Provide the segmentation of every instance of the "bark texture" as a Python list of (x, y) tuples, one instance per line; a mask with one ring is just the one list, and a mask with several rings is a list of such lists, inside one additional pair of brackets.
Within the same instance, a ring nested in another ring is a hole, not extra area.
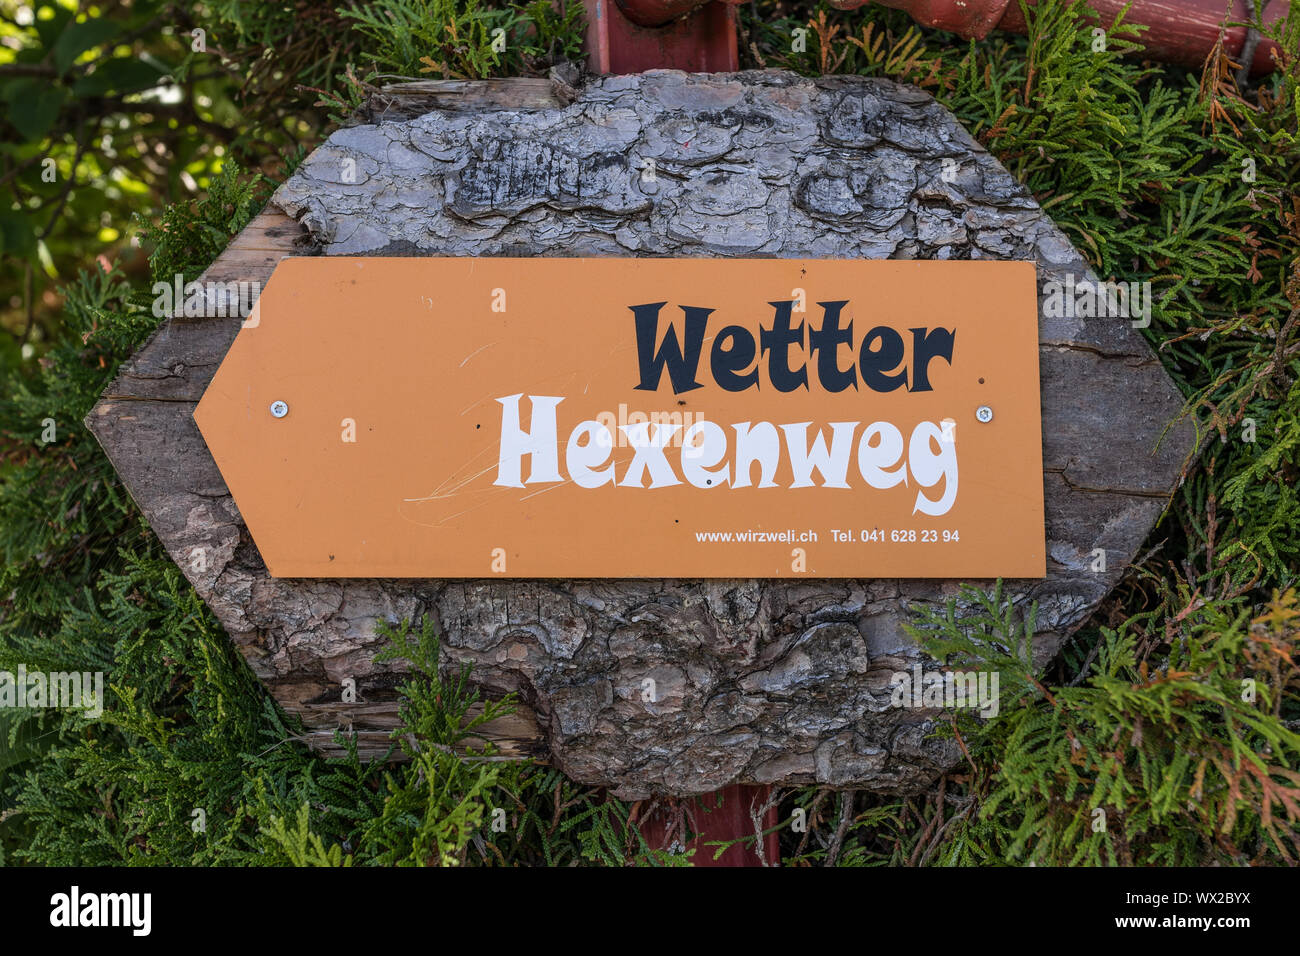
[[(328, 749), (334, 727), (352, 728), (373, 751), (394, 723), (396, 674), (374, 663), (376, 621), (435, 616), (448, 661), (473, 661), (475, 679), (493, 692), (516, 691), (527, 706), (490, 732), (507, 753), (543, 755), (579, 781), (612, 786), (624, 797), (708, 792), (731, 783), (819, 783), (898, 792), (922, 788), (960, 757), (955, 744), (931, 738), (938, 712), (890, 707), (889, 675), (910, 668), (920, 655), (902, 628), (912, 605), (957, 597), (958, 582), (881, 580), (322, 581), (270, 579), (193, 421), (193, 409), (238, 329), (238, 319), (173, 319), (128, 363), (87, 420), (155, 529), (277, 700), (305, 719), (313, 743)], [(511, 108), (509, 86), (423, 88), (406, 99), (390, 91), (369, 115), (386, 119), (339, 130), (275, 193), (274, 205), (234, 242), (206, 278), (264, 281), (281, 255), (698, 256), (1027, 259), (1037, 262), (1040, 283), (1088, 276), (1087, 265), (1026, 191), (925, 92), (887, 82), (857, 78), (805, 79), (775, 71), (711, 76), (658, 71), (599, 79), (581, 89), (521, 87), (522, 106)], [(1165, 431), (1182, 399), (1128, 320), (1039, 316), (1049, 576), (1043, 581), (1008, 581), (1005, 592), (1020, 610), (1038, 602), (1035, 658), (1044, 663), (1114, 585), (1151, 529), (1194, 446), (1189, 426)], [(409, 118), (394, 103), (437, 103), (433, 112)], [(340, 703), (343, 679), (356, 680), (360, 703)], [(1097, 548), (1106, 552), (1106, 571), (1090, 571)], [(643, 700), (643, 679), (655, 680), (655, 701)]]

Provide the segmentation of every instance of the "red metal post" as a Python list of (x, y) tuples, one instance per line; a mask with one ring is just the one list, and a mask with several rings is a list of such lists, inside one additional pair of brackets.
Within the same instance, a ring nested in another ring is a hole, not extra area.
[[(761, 828), (767, 833), (763, 840), (761, 858), (755, 841), (730, 847), (715, 861), (716, 846), (707, 846), (711, 842), (729, 842), (755, 835), (756, 829), (751, 813), (765, 806), (772, 793), (769, 786), (733, 785), (699, 798), (698, 805), (691, 806), (690, 813), (697, 835), (681, 849), (694, 849), (693, 865), (703, 867), (741, 867), (780, 864), (779, 834), (774, 829), (779, 821), (778, 808), (774, 805), (761, 815)], [(672, 822), (662, 810), (636, 822), (649, 847), (660, 850), (672, 849), (670, 833)]]
[(587, 45), (590, 69), (597, 73), (625, 74), (660, 68), (700, 72), (733, 72), (739, 67), (735, 13), (731, 5), (717, 0), (643, 0), (625, 10), (616, 0), (584, 0), (587, 19)]

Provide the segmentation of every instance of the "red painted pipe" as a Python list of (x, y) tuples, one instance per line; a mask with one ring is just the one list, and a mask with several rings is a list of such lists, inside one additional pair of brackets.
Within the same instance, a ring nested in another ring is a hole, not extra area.
[[(1218, 39), (1222, 23), (1250, 21), (1244, 0), (1231, 0), (1230, 12), (1227, 0), (1135, 0), (1124, 22), (1150, 27), (1138, 38), (1148, 56), (1163, 61), (1191, 67), (1200, 67)], [(883, 6), (905, 11), (921, 25), (951, 31), (963, 37), (981, 39), (994, 28), (1027, 35), (1028, 25), (1017, 0), (876, 0)], [(1278, 45), (1262, 38), (1253, 59), (1251, 73), (1269, 73), (1277, 67)], [(1240, 53), (1248, 32), (1245, 25), (1224, 29), (1224, 48), (1230, 58)], [(1128, 0), (1089, 0), (1103, 22), (1109, 24), (1124, 8)], [(1271, 25), (1287, 16), (1289, 0), (1273, 0), (1265, 11), (1265, 25)], [(855, 9), (870, 0), (828, 0), (839, 9)]]
[[(963, 37), (981, 39), (996, 27), (1013, 0), (876, 0), (880, 5), (905, 11), (918, 23), (924, 26), (956, 33)], [(830, 5), (841, 10), (857, 9), (871, 0), (829, 0)]]

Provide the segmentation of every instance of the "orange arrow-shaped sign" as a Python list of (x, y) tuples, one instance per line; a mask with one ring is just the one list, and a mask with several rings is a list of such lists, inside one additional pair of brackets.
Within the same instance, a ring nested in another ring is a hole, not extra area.
[(1045, 572), (1036, 289), (1033, 263), (828, 260), (341, 258), (288, 258), (279, 265), (195, 411), (196, 421), (274, 577), (1041, 577)]

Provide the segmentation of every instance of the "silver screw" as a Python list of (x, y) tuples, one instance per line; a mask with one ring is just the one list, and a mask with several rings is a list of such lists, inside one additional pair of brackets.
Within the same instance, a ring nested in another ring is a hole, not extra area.
[(284, 401), (276, 400), (270, 404), (270, 413), (277, 419), (285, 417), (288, 413), (288, 405)]
[(979, 407), (976, 411), (976, 417), (979, 422), (983, 423), (987, 423), (993, 419), (993, 412), (990, 406), (985, 405)]

